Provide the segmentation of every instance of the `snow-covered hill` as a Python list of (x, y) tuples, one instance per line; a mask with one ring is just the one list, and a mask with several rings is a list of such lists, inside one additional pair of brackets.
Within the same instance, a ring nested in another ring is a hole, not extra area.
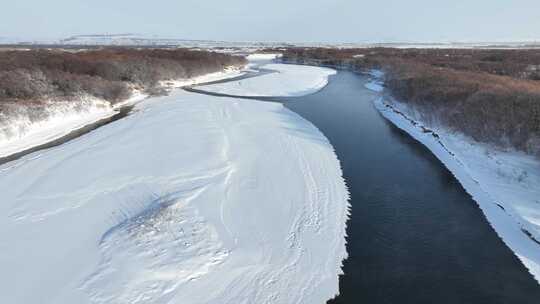
[(198, 40), (177, 38), (161, 36), (130, 33), (123, 34), (98, 34), (76, 35), (55, 39), (30, 39), (18, 37), (0, 37), (0, 44), (54, 45), (97, 46), (171, 46), (197, 48), (244, 48), (246, 49), (277, 48), (293, 46), (306, 47), (329, 47), (350, 48), (379, 47), (402, 48), (463, 48), (467, 49), (474, 48), (540, 48), (540, 41), (532, 39), (521, 41), (498, 41), (476, 42), (394, 42), (390, 41), (386, 42), (375, 41), (357, 42), (330, 43), (324, 42), (280, 42), (236, 41)]

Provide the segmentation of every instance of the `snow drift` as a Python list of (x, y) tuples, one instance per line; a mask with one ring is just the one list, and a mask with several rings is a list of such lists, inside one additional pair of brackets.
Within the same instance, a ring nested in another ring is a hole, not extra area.
[(248, 61), (253, 62), (258, 62), (267, 61), (269, 62), (279, 58), (282, 57), (282, 54), (278, 53), (252, 53), (247, 56)]
[(135, 113), (56, 148), (35, 153), (0, 167), (2, 252), (0, 258), (0, 303), (321, 303), (338, 294), (338, 276), (346, 251), (344, 238), (348, 195), (338, 160), (328, 140), (311, 124), (279, 104), (209, 96), (177, 91), (170, 96), (150, 99), (136, 105)]

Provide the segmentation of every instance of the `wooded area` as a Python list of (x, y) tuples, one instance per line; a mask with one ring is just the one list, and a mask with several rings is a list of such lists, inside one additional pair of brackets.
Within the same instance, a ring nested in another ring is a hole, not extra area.
[(32, 50), (8, 50), (0, 51), (0, 102), (12, 102), (31, 101), (38, 102), (44, 99), (67, 99), (74, 98), (81, 94), (87, 94), (113, 102), (118, 102), (128, 97), (130, 93), (129, 85), (134, 85), (144, 90), (152, 89), (160, 80), (166, 80), (192, 77), (212, 72), (221, 71), (224, 67), (242, 65), (246, 63), (245, 58), (220, 53), (182, 49), (149, 49), (105, 48), (106, 49), (73, 51), (36, 49)]
[(286, 50), (283, 59), (300, 63), (335, 66), (356, 71), (366, 71), (370, 69), (382, 69), (385, 73), (385, 85), (398, 100), (408, 104), (421, 113), (432, 124), (437, 123), (470, 136), (478, 141), (492, 143), (504, 148), (511, 147), (533, 154), (540, 155), (540, 50), (435, 49), (398, 49), (376, 48), (352, 49), (292, 49)]

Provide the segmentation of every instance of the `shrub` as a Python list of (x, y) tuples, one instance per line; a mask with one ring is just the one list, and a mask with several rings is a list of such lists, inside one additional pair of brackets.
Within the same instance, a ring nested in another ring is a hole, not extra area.
[(0, 51), (0, 100), (24, 100), (60, 97), (75, 97), (82, 94), (88, 94), (115, 102), (126, 98), (129, 94), (128, 83), (150, 90), (162, 80), (197, 76), (205, 73), (218, 71), (227, 66), (236, 66), (246, 64), (245, 58), (241, 57), (204, 51), (195, 51), (184, 49), (149, 49), (105, 48), (106, 49), (73, 52), (54, 50), (8, 51)]

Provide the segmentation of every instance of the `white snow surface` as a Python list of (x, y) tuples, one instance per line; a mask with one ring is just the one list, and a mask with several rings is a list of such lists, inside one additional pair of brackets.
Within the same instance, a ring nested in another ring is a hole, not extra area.
[(250, 61), (271, 61), (276, 59), (282, 57), (282, 54), (280, 53), (252, 53), (247, 56), (247, 59)]
[[(428, 126), (423, 123), (419, 115), (407, 105), (389, 98), (381, 97), (375, 101), (375, 105), (382, 115), (430, 149), (453, 174), (477, 203), (485, 215), (488, 221), (505, 243), (517, 256), (539, 283), (540, 281), (540, 245), (536, 242), (540, 240), (540, 162), (533, 157), (522, 153), (505, 151), (480, 143), (457, 132), (451, 132), (442, 127)], [(426, 133), (423, 127), (431, 130)]]
[[(46, 115), (39, 119), (31, 119), (31, 108), (19, 108), (17, 115), (4, 115), (0, 112), (0, 158), (5, 157), (60, 138), (76, 130), (117, 114), (122, 106), (139, 102), (149, 97), (137, 90), (133, 90), (131, 97), (124, 102), (113, 105), (108, 101), (89, 96), (83, 96), (79, 101), (51, 101), (41, 106), (45, 109)], [(163, 87), (171, 89), (180, 87), (236, 77), (244, 74), (243, 70), (235, 67), (229, 67), (221, 71), (186, 79), (176, 79), (160, 82)]]
[(245, 73), (244, 69), (239, 68), (230, 66), (221, 71), (207, 74), (191, 78), (181, 79), (174, 79), (163, 81), (161, 81), (161, 85), (167, 88), (177, 88), (194, 85), (221, 80), (232, 78), (244, 75)]
[(338, 277), (345, 256), (345, 227), (348, 214), (348, 194), (338, 160), (330, 143), (312, 124), (277, 103), (207, 96), (176, 90), (170, 96), (148, 99), (136, 105), (135, 113), (60, 146), (28, 155), (18, 160), (0, 166), (0, 229), (1, 233), (0, 252), (0, 303), (188, 303), (323, 303), (338, 293)]
[(329, 76), (336, 74), (335, 70), (329, 68), (286, 64), (273, 63), (261, 65), (260, 68), (276, 71), (274, 73), (266, 74), (262, 76), (245, 79), (232, 82), (215, 84), (202, 86), (198, 86), (197, 89), (208, 92), (237, 96), (262, 97), (267, 97), (274, 96), (278, 97), (295, 96), (300, 96), (314, 93), (325, 87), (328, 83)]

